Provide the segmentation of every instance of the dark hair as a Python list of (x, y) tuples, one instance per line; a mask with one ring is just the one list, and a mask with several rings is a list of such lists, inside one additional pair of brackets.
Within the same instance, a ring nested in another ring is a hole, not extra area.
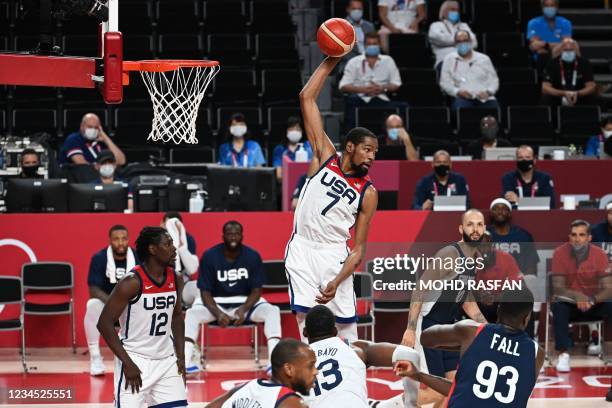
[(169, 211), (165, 213), (163, 219), (164, 221), (173, 218), (177, 218), (178, 220), (183, 221), (181, 216), (179, 212), (175, 211)]
[(570, 233), (572, 229), (579, 226), (585, 226), (588, 234), (591, 234), (591, 224), (588, 222), (584, 220), (580, 219), (576, 219), (570, 223)]
[(503, 291), (500, 297), (498, 311), (499, 314), (504, 316), (513, 320), (517, 319), (521, 320), (533, 310), (534, 301), (534, 297), (531, 291), (527, 287), (524, 281), (521, 281), (521, 290), (509, 290)]
[(375, 38), (380, 41), (380, 38), (377, 32), (376, 31), (372, 31), (365, 34), (364, 42), (369, 38)]
[(227, 123), (227, 126), (225, 130), (225, 135), (228, 140), (232, 140), (232, 136), (230, 132), (231, 123), (234, 121), (238, 122), (242, 122), (246, 124), (247, 124), (247, 131), (244, 136), (245, 141), (250, 135), (249, 128), (244, 114), (240, 112), (234, 112), (230, 117)]
[(223, 224), (222, 231), (225, 232), (226, 227), (231, 226), (237, 226), (240, 228), (240, 232), (243, 232), (243, 227), (238, 221), (234, 220), (230, 220)]
[(365, 0), (347, 0), (346, 4), (346, 8), (348, 8), (353, 1), (360, 2), (364, 7), (365, 5)]
[(301, 352), (303, 348), (307, 347), (307, 345), (293, 338), (287, 338), (285, 339), (281, 339), (277, 345), (274, 348), (270, 357), (272, 369), (272, 375), (276, 378), (278, 378), (278, 374), (282, 368), (284, 364), (292, 362), (301, 357)]
[(39, 153), (35, 150), (31, 148), (25, 148), (21, 153), (21, 157), (20, 161), (23, 162), (23, 157), (27, 155), (36, 155), (38, 160), (40, 160)]
[(301, 118), (297, 116), (289, 116), (287, 120), (287, 128), (293, 127), (297, 125), (300, 125), (301, 127)]
[(118, 231), (126, 231), (127, 233), (128, 229), (125, 226), (120, 224), (115, 224), (117, 225), (114, 225), (110, 228), (108, 233), (109, 237), (110, 237), (113, 232)]
[(140, 233), (136, 241), (136, 251), (138, 256), (140, 260), (144, 262), (150, 255), (148, 247), (151, 245), (159, 245), (163, 236), (167, 236), (168, 232), (164, 229), (160, 227), (152, 227), (148, 226), (143, 228)]
[(305, 323), (305, 327), (309, 338), (313, 339), (330, 336), (334, 334), (335, 322), (335, 318), (333, 312), (327, 307), (323, 305), (317, 305), (309, 310), (306, 316)]
[(600, 126), (601, 128), (605, 128), (607, 124), (612, 124), (612, 116), (607, 116), (609, 117), (604, 117), (600, 122)]
[(346, 134), (344, 144), (345, 149), (349, 141), (355, 145), (362, 143), (366, 137), (370, 137), (376, 139), (377, 139), (376, 135), (369, 130), (365, 128), (361, 127), (357, 127), (352, 129)]

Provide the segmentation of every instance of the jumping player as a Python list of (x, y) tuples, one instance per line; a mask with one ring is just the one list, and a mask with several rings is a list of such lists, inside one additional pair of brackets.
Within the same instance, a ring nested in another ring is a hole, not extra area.
[[(361, 340), (354, 342), (350, 344), (337, 336), (337, 330), (334, 324), (334, 316), (330, 309), (323, 305), (317, 305), (307, 313), (304, 334), (316, 356), (318, 373), (317, 381), (307, 400), (309, 408), (335, 408), (340, 407), (369, 408), (366, 381), (366, 366), (387, 367), (392, 367), (394, 361), (404, 360), (410, 360), (418, 364), (419, 357), (416, 351), (408, 347), (387, 343), (373, 343)], [(418, 384), (411, 380), (404, 380), (404, 400), (402, 406), (409, 408), (416, 407), (418, 392)], [(383, 402), (378, 402), (376, 406), (381, 407), (386, 406)]]
[[(184, 323), (182, 317), (181, 295), (184, 281), (177, 278), (173, 270), (169, 265), (174, 265), (177, 251), (167, 230), (159, 227), (145, 227), (141, 232), (136, 242), (136, 251), (141, 263), (125, 275), (114, 288), (101, 314), (97, 327), (116, 357), (115, 362), (115, 404), (116, 408), (152, 406), (181, 407), (187, 406), (184, 358)], [(121, 327), (119, 337), (113, 326), (118, 319)]]
[(293, 408), (303, 408), (307, 406), (303, 404), (302, 398), (298, 393), (306, 395), (313, 386), (317, 373), (315, 365), (316, 360), (313, 352), (306, 344), (294, 339), (283, 339), (276, 346), (271, 354), (272, 376), (270, 380), (256, 379), (239, 386), (219, 397), (206, 406), (210, 408), (258, 407)]
[(494, 324), (479, 324), (471, 320), (466, 320), (450, 325), (436, 325), (426, 329), (421, 335), (420, 340), (424, 347), (460, 350), (461, 357), (454, 381), (419, 372), (415, 365), (410, 362), (399, 361), (396, 366), (396, 374), (410, 377), (449, 397), (447, 407), (452, 408), (479, 408), (526, 407), (544, 361), (544, 351), (525, 331), (531, 316), (534, 300), (532, 293), (525, 286), (520, 290), (504, 291), (498, 309), (498, 322)]
[[(301, 92), (300, 99), (306, 134), (313, 150), (313, 157), (308, 172), (308, 178), (301, 191), (294, 218), (294, 229), (286, 249), (285, 264), (290, 286), (291, 306), (296, 315), (301, 334), (303, 332), (305, 315), (316, 303), (327, 304), (336, 317), (339, 332), (345, 339), (357, 340), (356, 314), (352, 275), (356, 267), (361, 263), (364, 253), (370, 221), (377, 207), (378, 196), (367, 174), (374, 161), (378, 145), (376, 135), (364, 128), (354, 128), (346, 134), (343, 152), (340, 156), (323, 128), (320, 113), (316, 102), (325, 80), (341, 59), (328, 57), (319, 66)], [(347, 245), (350, 236), (350, 230), (355, 225), (354, 247), (351, 251)]]

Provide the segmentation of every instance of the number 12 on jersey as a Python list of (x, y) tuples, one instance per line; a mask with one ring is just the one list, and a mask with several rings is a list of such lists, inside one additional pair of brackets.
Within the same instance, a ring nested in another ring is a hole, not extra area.
[(158, 314), (156, 313), (152, 314), (152, 318), (151, 323), (149, 335), (152, 336), (160, 336), (166, 334), (165, 330), (162, 331), (166, 325), (168, 321), (168, 317), (167, 313), (163, 312)]

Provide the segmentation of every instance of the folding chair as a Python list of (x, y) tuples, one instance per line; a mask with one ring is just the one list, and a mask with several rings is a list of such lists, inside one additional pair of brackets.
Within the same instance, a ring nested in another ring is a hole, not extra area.
[[(259, 340), (258, 323), (247, 321), (243, 324), (239, 326), (228, 325), (225, 328), (221, 328), (216, 321), (206, 324), (202, 324), (200, 328), (200, 347), (202, 354), (202, 363), (204, 368), (206, 367), (207, 359), (208, 332), (212, 329), (228, 329), (232, 330), (250, 328), (252, 332), (254, 359), (256, 365), (259, 365), (260, 361), (259, 356)], [(205, 326), (209, 326), (206, 329)]]
[(36, 263), (27, 263), (22, 266), (22, 279), (25, 296), (24, 313), (32, 315), (53, 315), (70, 314), (72, 345), (73, 353), (76, 353), (76, 338), (74, 308), (74, 297), (73, 293), (74, 283), (73, 265), (69, 263), (57, 262), (40, 262)]
[(20, 277), (14, 277), (2, 276), (0, 279), (0, 305), (19, 304), (19, 317), (0, 319), (0, 331), (20, 331), (21, 335), (21, 360), (24, 371), (26, 374), (28, 370), (25, 359), (25, 343), (24, 320), (24, 301), (22, 281)]
[[(355, 272), (353, 277), (354, 281), (354, 288), (357, 305), (357, 327), (370, 327), (371, 333), (371, 341), (375, 342), (375, 317), (373, 311), (373, 279), (370, 274), (362, 272)], [(366, 340), (368, 339), (366, 328), (364, 335)]]
[(263, 262), (264, 270), (266, 277), (266, 282), (262, 288), (267, 291), (262, 295), (267, 301), (279, 307), (282, 313), (291, 313), (291, 309), (288, 291), (289, 286), (285, 269), (284, 260), (269, 260)]

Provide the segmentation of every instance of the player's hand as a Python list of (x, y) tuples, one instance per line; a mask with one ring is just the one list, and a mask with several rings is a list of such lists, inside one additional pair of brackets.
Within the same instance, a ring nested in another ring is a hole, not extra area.
[(419, 373), (420, 373), (418, 369), (412, 362), (406, 360), (402, 360), (396, 362), (394, 366), (394, 371), (397, 376), (402, 377), (408, 377), (415, 380)]
[(185, 359), (183, 358), (177, 358), (177, 360), (178, 374), (182, 376), (184, 383), (185, 387), (186, 385), (186, 378)]
[(591, 302), (587, 301), (578, 301), (576, 304), (577, 308), (583, 312), (585, 312), (587, 311), (593, 306)]
[(125, 383), (125, 389), (127, 390), (129, 385), (131, 388), (131, 393), (138, 393), (142, 385), (141, 371), (135, 363), (131, 359), (127, 362), (122, 365), (123, 370), (123, 374), (126, 380)]
[(101, 142), (106, 142), (109, 138), (109, 137), (104, 131), (101, 125), (99, 125), (97, 129), (98, 129), (98, 135), (97, 140)]
[(512, 203), (517, 203), (518, 201), (518, 196), (515, 192), (509, 191), (505, 193), (504, 198)]
[(233, 323), (234, 326), (238, 326), (244, 323), (246, 314), (246, 309), (245, 311), (244, 305), (241, 305), (235, 312), (235, 319)]
[(412, 329), (407, 328), (404, 333), (401, 344), (405, 346), (411, 347), (414, 348), (416, 340), (416, 331)]
[(316, 302), (321, 304), (325, 304), (332, 300), (335, 296), (337, 288), (337, 284), (333, 281), (332, 281), (327, 284), (327, 285), (322, 291), (320, 288), (320, 295), (316, 297)]
[(461, 98), (470, 100), (473, 99), (473, 95), (469, 92), (465, 90), (460, 90), (457, 94), (458, 97), (462, 97)]
[(232, 319), (226, 313), (222, 312), (221, 311), (217, 317), (217, 322), (220, 327), (224, 328), (231, 324)]
[(422, 206), (422, 210), (431, 210), (433, 207), (433, 201), (429, 199), (427, 199), (423, 202)]

